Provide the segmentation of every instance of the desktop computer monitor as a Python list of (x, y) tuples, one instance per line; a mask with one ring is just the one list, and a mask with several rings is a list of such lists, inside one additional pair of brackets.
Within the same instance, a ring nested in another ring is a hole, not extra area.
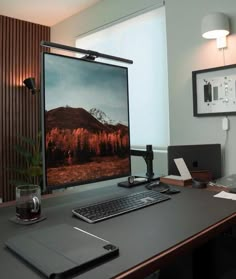
[(42, 122), (44, 185), (48, 191), (60, 188), (66, 188), (72, 186), (84, 184), (127, 176), (131, 175), (130, 154), (129, 117), (128, 94), (128, 69), (124, 67), (61, 55), (50, 53), (42, 53), (42, 84), (41, 88), (42, 100)]
[(183, 158), (190, 172), (197, 172), (206, 171), (210, 173), (212, 179), (216, 179), (221, 177), (221, 144), (201, 144), (199, 145), (176, 145), (168, 146), (168, 174), (175, 175), (179, 175), (179, 172), (175, 164), (174, 159), (177, 158)]

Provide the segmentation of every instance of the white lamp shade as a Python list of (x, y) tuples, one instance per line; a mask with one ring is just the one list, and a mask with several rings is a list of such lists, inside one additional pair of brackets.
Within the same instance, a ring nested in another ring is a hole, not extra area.
[(213, 39), (223, 37), (228, 35), (229, 33), (229, 22), (228, 18), (225, 14), (221, 13), (213, 13), (204, 17), (202, 21), (202, 36), (207, 39)]

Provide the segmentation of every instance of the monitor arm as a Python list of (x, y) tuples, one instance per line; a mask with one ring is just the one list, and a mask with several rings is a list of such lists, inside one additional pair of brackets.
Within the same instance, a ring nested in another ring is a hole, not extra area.
[(146, 163), (147, 169), (146, 175), (148, 179), (150, 179), (154, 176), (153, 167), (153, 160), (154, 156), (153, 154), (152, 145), (146, 145), (146, 150), (130, 150), (131, 155), (136, 156), (142, 156), (144, 159)]

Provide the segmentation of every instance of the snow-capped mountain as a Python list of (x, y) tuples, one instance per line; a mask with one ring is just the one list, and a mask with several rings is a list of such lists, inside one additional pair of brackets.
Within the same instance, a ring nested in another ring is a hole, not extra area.
[(120, 122), (111, 119), (107, 114), (102, 111), (96, 108), (91, 108), (93, 109), (90, 109), (89, 113), (94, 117), (100, 122), (103, 124), (114, 125), (118, 124)]

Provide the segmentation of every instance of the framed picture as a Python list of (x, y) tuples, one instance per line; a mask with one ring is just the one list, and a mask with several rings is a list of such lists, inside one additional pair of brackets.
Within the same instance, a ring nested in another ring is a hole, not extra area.
[(220, 67), (200, 70), (192, 72), (193, 98), (193, 113), (195, 117), (202, 116), (211, 116), (236, 114), (236, 64)]

